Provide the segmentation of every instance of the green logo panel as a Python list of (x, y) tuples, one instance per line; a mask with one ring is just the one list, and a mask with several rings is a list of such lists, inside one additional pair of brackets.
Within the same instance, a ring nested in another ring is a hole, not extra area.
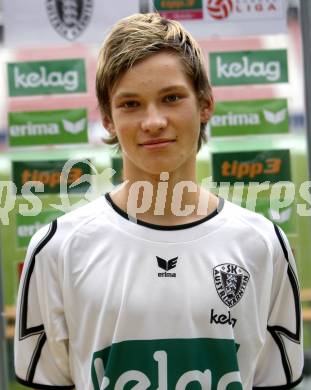
[(268, 198), (258, 197), (256, 200), (256, 206), (255, 211), (263, 215), (274, 223), (278, 225), (283, 229), (286, 234), (292, 234), (297, 232), (297, 221), (296, 204), (297, 203), (293, 202), (285, 207), (279, 208), (280, 203), (280, 199), (273, 199)]
[[(44, 184), (44, 192), (41, 194), (58, 194), (64, 191), (70, 194), (79, 193), (84, 193), (90, 188), (90, 182), (86, 180), (83, 180), (83, 176), (89, 177), (91, 173), (91, 168), (89, 160), (77, 161), (70, 161), (69, 163), (65, 160), (57, 160), (53, 161), (26, 161), (28, 162), (14, 161), (12, 164), (12, 168), (13, 180), (17, 188), (17, 194), (21, 194), (23, 185), (30, 181), (38, 182)], [(64, 169), (65, 163), (66, 165), (66, 169)]]
[(203, 15), (202, 0), (178, 0), (180, 1), (172, 0), (154, 0), (154, 7), (159, 13), (165, 17), (172, 19), (182, 20), (193, 19), (203, 19)]
[(233, 340), (223, 339), (211, 339), (202, 338), (198, 339), (178, 339), (126, 341), (114, 344), (110, 347), (94, 353), (92, 361), (91, 375), (94, 390), (133, 389), (136, 384), (138, 389), (162, 390), (198, 390), (202, 389), (211, 390), (242, 390), (236, 354), (237, 348)]
[(280, 133), (287, 133), (289, 130), (289, 123), (287, 101), (286, 99), (268, 99), (264, 100), (225, 101), (216, 103), (215, 110), (210, 122), (211, 135), (219, 137), (224, 136), (233, 136), (254, 135)]
[(116, 172), (112, 178), (112, 182), (114, 185), (118, 185), (122, 183), (123, 181), (123, 161), (121, 157), (117, 156), (118, 157), (112, 157), (111, 162), (111, 166)]
[(9, 96), (30, 96), (37, 95), (60, 94), (66, 94), (86, 92), (85, 63), (83, 59), (66, 59), (62, 60), (40, 61), (9, 63), (7, 66), (8, 70)]
[(22, 248), (27, 247), (31, 238), (35, 233), (37, 231), (42, 227), (46, 225), (61, 215), (63, 214), (55, 209), (50, 211), (43, 211), (39, 214), (35, 216), (24, 216), (20, 214), (16, 214), (16, 223), (17, 235), (16, 233), (17, 241), (17, 247)]
[(283, 83), (288, 81), (287, 52), (285, 49), (279, 49), (277, 50), (240, 51), (228, 52), (220, 52), (210, 53), (209, 57), (210, 61), (211, 79), (212, 85), (217, 86), (242, 85), (249, 84), (258, 84)]
[(88, 121), (87, 120), (87, 113), (86, 109), (74, 109), (70, 110), (45, 111), (35, 112), (14, 112), (8, 114), (9, 132), (9, 143), (11, 147), (44, 145), (57, 144), (68, 144), (87, 143), (88, 139), (87, 130)]
[(213, 180), (217, 182), (228, 182), (233, 185), (236, 182), (243, 182), (247, 184), (250, 182), (259, 182), (270, 181), (271, 183), (275, 183), (279, 181), (287, 181), (291, 180), (290, 165), (290, 154), (289, 150), (259, 150), (261, 151), (240, 152), (216, 153), (212, 155)]

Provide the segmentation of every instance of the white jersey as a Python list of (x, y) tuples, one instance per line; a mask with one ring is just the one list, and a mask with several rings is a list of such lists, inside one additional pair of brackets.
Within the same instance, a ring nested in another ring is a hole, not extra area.
[(65, 215), (37, 232), (30, 243), (19, 289), (15, 344), (15, 367), (18, 381), (27, 386), (40, 389), (114, 390), (198, 390), (213, 390), (290, 389), (301, 381), (303, 363), (301, 314), (295, 263), (286, 238), (282, 232), (264, 217), (222, 200), (222, 208), (197, 223), (167, 227), (132, 221), (106, 196)]

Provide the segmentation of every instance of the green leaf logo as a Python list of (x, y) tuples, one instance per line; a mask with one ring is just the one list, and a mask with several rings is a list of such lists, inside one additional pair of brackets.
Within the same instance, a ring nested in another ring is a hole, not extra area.
[(83, 131), (85, 127), (86, 121), (86, 119), (84, 118), (76, 122), (72, 122), (65, 119), (62, 120), (63, 125), (65, 130), (69, 133), (73, 134), (77, 134)]
[(263, 110), (264, 116), (266, 121), (270, 123), (275, 125), (280, 123), (284, 121), (286, 117), (286, 112), (287, 112), (286, 108), (283, 109), (275, 113), (272, 112), (267, 110)]
[(283, 223), (288, 221), (290, 219), (292, 211), (291, 206), (283, 211), (273, 210), (275, 209), (270, 208), (268, 211), (269, 218), (273, 221), (275, 221), (279, 223)]

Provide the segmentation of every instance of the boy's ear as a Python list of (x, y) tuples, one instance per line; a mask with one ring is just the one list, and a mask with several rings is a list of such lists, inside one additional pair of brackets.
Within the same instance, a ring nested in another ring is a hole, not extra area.
[(207, 123), (210, 119), (213, 113), (214, 109), (214, 101), (213, 96), (209, 96), (208, 98), (203, 98), (201, 102), (201, 123)]
[(107, 114), (104, 114), (102, 117), (102, 123), (105, 128), (111, 135), (116, 135), (115, 130), (111, 116)]

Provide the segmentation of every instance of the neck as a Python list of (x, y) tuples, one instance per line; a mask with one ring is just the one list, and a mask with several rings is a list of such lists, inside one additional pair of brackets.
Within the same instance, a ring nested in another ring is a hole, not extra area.
[(111, 193), (111, 197), (116, 204), (128, 214), (135, 218), (161, 225), (173, 225), (186, 223), (201, 219), (212, 212), (217, 206), (218, 199), (213, 195), (199, 187), (195, 178), (189, 175), (188, 177), (183, 173), (182, 178), (167, 172), (163, 172), (159, 175), (149, 176), (136, 181), (128, 179)]

